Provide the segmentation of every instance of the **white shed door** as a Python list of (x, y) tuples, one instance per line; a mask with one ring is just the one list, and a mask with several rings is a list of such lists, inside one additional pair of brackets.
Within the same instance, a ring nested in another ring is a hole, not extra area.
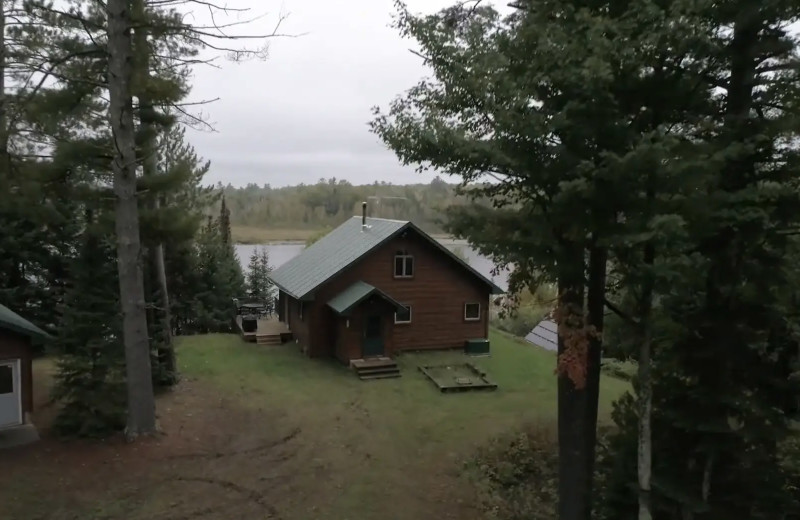
[(22, 424), (21, 390), (20, 371), (20, 364), (18, 360), (12, 361), (0, 361), (0, 428)]

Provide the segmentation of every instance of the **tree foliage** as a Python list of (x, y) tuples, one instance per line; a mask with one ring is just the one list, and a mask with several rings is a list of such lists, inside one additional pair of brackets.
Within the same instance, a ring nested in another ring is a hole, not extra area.
[(361, 202), (368, 202), (368, 216), (413, 221), (427, 231), (433, 233), (441, 233), (444, 211), (448, 206), (467, 203), (466, 199), (457, 196), (453, 185), (437, 178), (428, 184), (397, 185), (384, 183), (354, 185), (345, 180), (332, 178), (320, 180), (315, 184), (274, 188), (268, 185), (260, 186), (250, 184), (242, 188), (224, 187), (227, 204), (231, 211), (231, 221), (234, 226), (285, 229), (332, 229), (353, 216), (361, 214)]
[[(800, 13), (792, 3), (696, 2), (582, 2), (557, 0), (522, 3), (507, 17), (485, 5), (460, 4), (430, 16), (414, 16), (399, 4), (398, 29), (420, 45), (420, 54), (434, 73), (394, 101), (386, 112), (378, 110), (371, 127), (402, 161), (459, 177), (459, 192), (477, 200), (448, 210), (446, 227), (503, 265), (512, 264), (511, 292), (545, 281), (558, 283), (559, 363), (560, 518), (589, 518), (603, 306), (618, 315), (616, 338), (623, 344), (648, 346), (628, 353), (641, 361), (635, 387), (639, 405), (629, 397), (619, 403), (625, 477), (615, 481), (629, 508), (613, 510), (615, 519), (634, 515), (639, 487), (639, 518), (727, 517), (739, 511), (766, 518), (792, 497), (744, 490), (756, 468), (776, 479), (776, 489), (785, 490), (777, 462), (793, 407), (785, 398), (797, 391), (792, 375), (797, 355), (795, 316), (787, 302), (794, 302), (792, 238), (798, 224), (796, 166), (797, 42), (785, 29)], [(736, 472), (727, 465), (739, 457), (748, 471)], [(663, 461), (650, 468), (650, 449)]]
[(124, 353), (122, 344), (120, 311), (114, 297), (109, 297), (109, 290), (116, 287), (117, 279), (113, 245), (89, 212), (78, 255), (70, 262), (69, 283), (63, 302), (61, 319), (58, 325), (59, 336), (57, 342), (59, 358), (53, 398), (62, 405), (54, 426), (60, 434), (71, 436), (103, 436), (120, 430), (125, 424), (125, 386)]
[(272, 314), (275, 310), (275, 298), (276, 292), (274, 284), (270, 280), (269, 276), (273, 269), (270, 264), (268, 249), (261, 247), (254, 250), (249, 260), (248, 269), (246, 276), (247, 292), (250, 297), (264, 303), (268, 314)]

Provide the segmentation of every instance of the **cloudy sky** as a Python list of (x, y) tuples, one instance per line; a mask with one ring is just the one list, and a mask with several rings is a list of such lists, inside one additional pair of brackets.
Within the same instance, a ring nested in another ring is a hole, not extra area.
[[(194, 73), (192, 99), (220, 99), (202, 108), (202, 113), (216, 131), (190, 131), (190, 139), (199, 154), (213, 163), (207, 180), (240, 186), (251, 182), (276, 186), (314, 182), (321, 177), (338, 177), (357, 184), (385, 181), (399, 184), (429, 181), (432, 177), (401, 166), (392, 152), (388, 151), (368, 129), (371, 106), (386, 106), (391, 99), (416, 83), (426, 72), (419, 58), (407, 51), (414, 43), (403, 39), (390, 25), (394, 10), (392, 0), (228, 0), (228, 6), (251, 7), (253, 14), (267, 14), (266, 18), (241, 31), (260, 33), (271, 30), (281, 12), (289, 15), (280, 28), (282, 32), (304, 36), (271, 40), (269, 59), (238, 64), (219, 60), (219, 68), (197, 67)], [(407, 0), (413, 12), (432, 12), (450, 4), (453, 0)]]

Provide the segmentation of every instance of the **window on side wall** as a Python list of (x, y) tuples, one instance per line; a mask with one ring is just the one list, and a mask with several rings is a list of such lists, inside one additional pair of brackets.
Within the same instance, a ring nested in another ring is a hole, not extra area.
[(399, 324), (410, 323), (412, 314), (411, 306), (403, 305), (405, 311), (399, 311), (395, 313), (394, 320), (394, 324)]
[(464, 319), (467, 321), (476, 321), (480, 319), (480, 303), (466, 303), (464, 307)]
[(410, 278), (414, 276), (414, 257), (406, 251), (397, 251), (394, 260), (394, 278)]

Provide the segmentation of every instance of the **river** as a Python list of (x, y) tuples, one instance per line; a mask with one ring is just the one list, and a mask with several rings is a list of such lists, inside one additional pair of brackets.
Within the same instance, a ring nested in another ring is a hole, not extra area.
[[(244, 244), (237, 244), (235, 248), (243, 269), (246, 273), (250, 257), (256, 247), (265, 247), (269, 253), (270, 263), (273, 268), (279, 267), (301, 253), (305, 246), (303, 242), (277, 242), (260, 245)], [(480, 254), (463, 241), (450, 239), (437, 240), (450, 250), (460, 249), (470, 266), (491, 280), (503, 290), (507, 290), (507, 272), (502, 272), (497, 275), (492, 274), (494, 264), (490, 259)]]

